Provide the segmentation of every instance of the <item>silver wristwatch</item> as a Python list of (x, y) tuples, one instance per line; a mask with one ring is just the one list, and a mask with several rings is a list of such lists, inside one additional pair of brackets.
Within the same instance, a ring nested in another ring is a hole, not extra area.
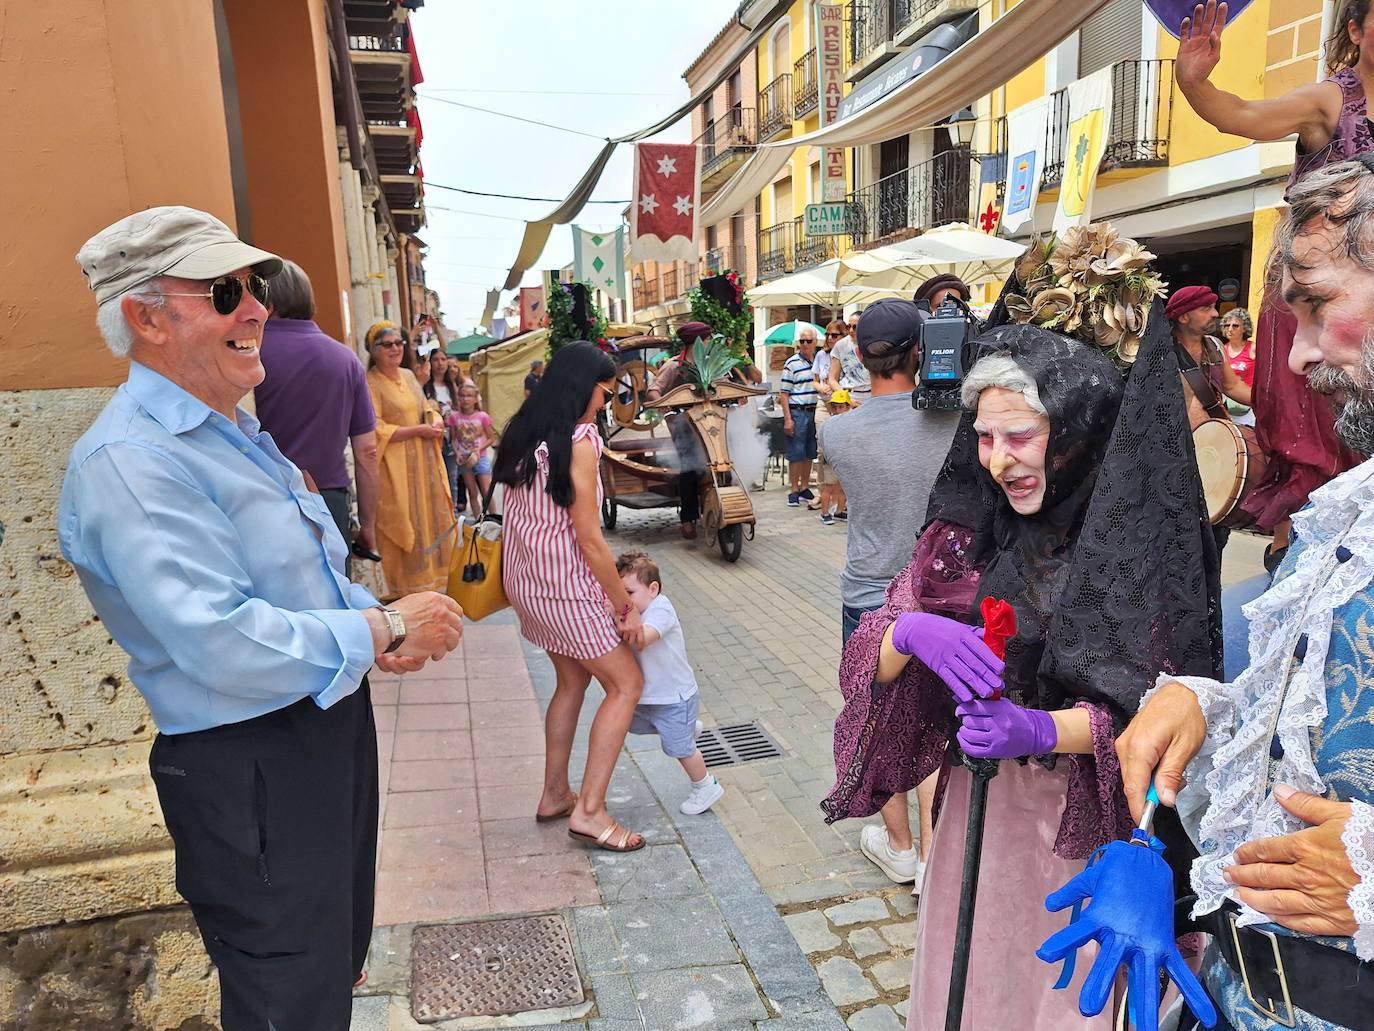
[(388, 646), (384, 651), (384, 655), (395, 651), (402, 645), (406, 638), (406, 626), (402, 616), (397, 610), (380, 604), (376, 607), (382, 611), (386, 619), (392, 638)]

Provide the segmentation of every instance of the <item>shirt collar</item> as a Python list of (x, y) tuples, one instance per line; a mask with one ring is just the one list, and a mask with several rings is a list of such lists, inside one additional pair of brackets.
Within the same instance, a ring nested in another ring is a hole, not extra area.
[[(170, 433), (179, 435), (197, 427), (218, 414), (206, 404), (166, 377), (146, 366), (135, 361), (130, 363), (130, 372), (124, 388), (149, 414)], [(261, 427), (256, 419), (240, 409), (235, 413), (238, 427), (250, 438), (256, 440)]]

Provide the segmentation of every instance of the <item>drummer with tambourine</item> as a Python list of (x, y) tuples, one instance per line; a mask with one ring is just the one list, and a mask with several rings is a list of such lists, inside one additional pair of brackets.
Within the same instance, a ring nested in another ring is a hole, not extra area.
[(1239, 503), (1248, 485), (1258, 481), (1263, 459), (1251, 428), (1235, 425), (1226, 407), (1225, 398), (1247, 407), (1251, 404), (1252, 389), (1225, 359), (1219, 336), (1220, 324), (1217, 294), (1205, 286), (1185, 286), (1173, 292), (1164, 310), (1175, 342), (1191, 428), (1219, 549), (1226, 543), (1232, 516), (1240, 514)]

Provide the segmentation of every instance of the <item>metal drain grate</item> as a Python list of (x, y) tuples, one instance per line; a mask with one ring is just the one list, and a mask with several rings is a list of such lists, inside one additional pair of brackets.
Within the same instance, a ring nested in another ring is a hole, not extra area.
[(783, 753), (780, 747), (757, 722), (734, 724), (704, 729), (697, 739), (697, 743), (702, 752), (707, 767), (733, 765), (751, 761), (781, 757)]
[(556, 915), (416, 927), (412, 936), (411, 1012), (417, 1021), (429, 1022), (469, 1016), (503, 1015), (577, 1004), (585, 999), (564, 917)]

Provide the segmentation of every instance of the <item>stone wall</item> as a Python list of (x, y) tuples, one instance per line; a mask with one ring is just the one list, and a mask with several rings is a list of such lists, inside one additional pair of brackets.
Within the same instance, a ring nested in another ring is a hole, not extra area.
[(217, 985), (189, 915), (175, 891), (172, 852), (145, 762), (154, 727), (141, 697), (126, 677), (127, 657), (112, 641), (89, 605), (72, 568), (60, 555), (55, 526), (57, 504), (69, 449), (113, 393), (109, 388), (16, 391), (0, 394), (0, 451), (8, 460), (0, 486), (0, 690), (6, 703), (0, 727), (0, 1029), (91, 1028), (183, 1029), (210, 1027), (203, 1015), (217, 1012)]

